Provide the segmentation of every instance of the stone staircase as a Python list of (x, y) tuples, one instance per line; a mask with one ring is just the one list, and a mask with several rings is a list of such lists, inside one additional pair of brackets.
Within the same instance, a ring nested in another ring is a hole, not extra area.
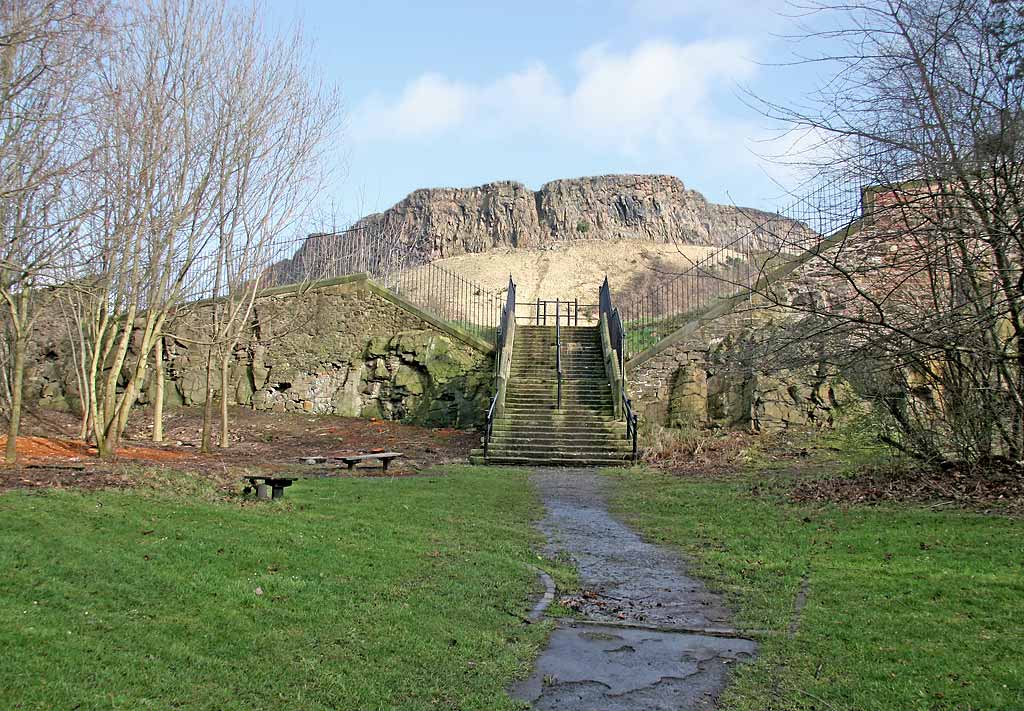
[(474, 450), (472, 460), (479, 462), (544, 466), (620, 465), (630, 460), (631, 447), (625, 437), (626, 424), (615, 420), (610, 382), (605, 369), (598, 327), (561, 327), (563, 379), (562, 409), (557, 409), (556, 335), (554, 326), (521, 326), (516, 327), (509, 379), (503, 413), (495, 418), (486, 458), (481, 450)]

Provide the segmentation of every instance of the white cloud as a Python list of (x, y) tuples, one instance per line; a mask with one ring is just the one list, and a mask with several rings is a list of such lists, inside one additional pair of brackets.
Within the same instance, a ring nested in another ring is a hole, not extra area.
[(419, 138), (440, 132), (458, 124), (467, 117), (474, 90), (435, 73), (429, 73), (421, 76), (405, 87), (398, 99), (391, 105), (377, 96), (371, 97), (359, 110), (357, 130), (384, 135), (396, 135), (406, 138)]
[(657, 23), (686, 19), (696, 21), (705, 26), (725, 28), (748, 27), (763, 27), (767, 24), (774, 25), (783, 21), (789, 5), (789, 0), (627, 0), (631, 15), (645, 21)]
[(453, 133), (507, 136), (539, 132), (594, 147), (636, 153), (651, 147), (670, 148), (675, 145), (731, 139), (730, 121), (715, 107), (716, 96), (730, 92), (737, 82), (751, 78), (757, 69), (752, 60), (753, 48), (743, 40), (722, 40), (677, 44), (666, 41), (649, 41), (627, 52), (614, 52), (604, 45), (591, 46), (576, 57), (574, 82), (565, 87), (542, 62), (483, 84), (467, 84), (436, 74), (424, 74), (410, 83), (391, 101), (375, 95), (356, 110), (353, 120), (353, 137), (358, 140), (421, 140)]
[(659, 144), (670, 143), (679, 138), (692, 138), (694, 130), (706, 130), (709, 116), (714, 110), (712, 95), (717, 87), (732, 88), (736, 82), (750, 77), (754, 70), (749, 46), (739, 41), (697, 42), (681, 46), (666, 42), (649, 42), (627, 55), (610, 54), (605, 47), (590, 48), (579, 57), (580, 80), (570, 98), (571, 111), (593, 136), (633, 143), (653, 138)]

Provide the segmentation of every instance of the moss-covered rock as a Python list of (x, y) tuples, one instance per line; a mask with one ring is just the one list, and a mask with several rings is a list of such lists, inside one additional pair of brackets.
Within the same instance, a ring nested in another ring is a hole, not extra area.
[(396, 372), (392, 382), (395, 387), (404, 389), (408, 394), (415, 395), (422, 395), (426, 389), (423, 379), (419, 372), (415, 369), (407, 365), (401, 365)]

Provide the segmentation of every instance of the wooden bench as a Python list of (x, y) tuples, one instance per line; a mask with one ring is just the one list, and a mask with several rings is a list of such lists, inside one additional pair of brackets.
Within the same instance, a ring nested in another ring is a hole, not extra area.
[[(255, 490), (258, 498), (264, 498), (279, 499), (283, 497), (284, 489), (293, 484), (296, 478), (290, 477), (258, 476), (246, 476), (242, 478), (249, 481), (249, 485), (243, 489), (243, 494), (247, 494)], [(269, 497), (266, 492), (268, 486), (271, 491)]]

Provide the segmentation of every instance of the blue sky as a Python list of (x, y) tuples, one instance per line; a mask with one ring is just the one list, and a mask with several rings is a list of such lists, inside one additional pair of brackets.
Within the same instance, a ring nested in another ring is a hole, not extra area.
[(339, 83), (345, 102), (346, 128), (337, 145), (338, 162), (345, 167), (328, 187), (327, 196), (343, 223), (364, 213), (385, 209), (418, 187), (471, 186), (509, 178), (535, 188), (552, 179), (611, 173), (669, 173), (716, 201), (771, 208), (785, 201), (772, 178), (791, 184), (792, 172), (757, 156), (779, 152), (778, 129), (739, 99), (743, 86), (772, 99), (791, 100), (808, 90), (811, 70), (768, 66), (792, 58), (794, 44), (784, 36), (794, 28), (781, 0), (565, 0), (502, 2), (350, 2), (271, 0), (267, 9), (273, 23), (300, 21), (315, 43), (314, 58), (328, 80)]

